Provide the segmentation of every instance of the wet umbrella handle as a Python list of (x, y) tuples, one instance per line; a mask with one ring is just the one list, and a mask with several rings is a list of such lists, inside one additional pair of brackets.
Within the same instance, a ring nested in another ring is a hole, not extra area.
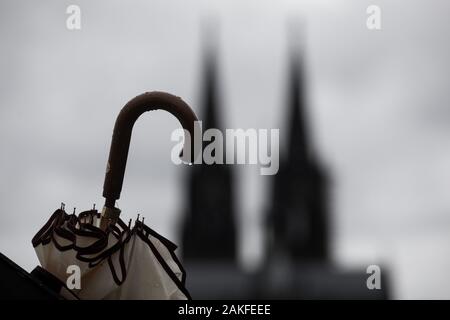
[(133, 126), (139, 116), (145, 112), (159, 109), (167, 111), (174, 115), (179, 121), (185, 130), (189, 131), (191, 139), (185, 139), (185, 144), (182, 149), (186, 151), (186, 141), (190, 141), (190, 159), (191, 163), (195, 159), (193, 138), (195, 122), (198, 120), (195, 114), (189, 106), (180, 98), (168, 93), (155, 91), (142, 94), (134, 98), (127, 103), (120, 112), (115, 123), (105, 177), (103, 189), (103, 195), (105, 198), (105, 207), (109, 214), (117, 217), (120, 212), (115, 207), (115, 201), (120, 198), (131, 137)]

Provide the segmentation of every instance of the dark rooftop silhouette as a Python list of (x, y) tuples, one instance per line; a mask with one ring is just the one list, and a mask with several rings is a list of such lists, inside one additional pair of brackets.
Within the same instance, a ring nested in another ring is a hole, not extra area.
[(0, 253), (0, 273), (1, 277), (0, 286), (0, 300), (6, 299), (11, 300), (17, 299), (40, 300), (52, 300), (63, 299), (49, 287), (32, 274), (27, 272), (11, 260), (4, 255)]

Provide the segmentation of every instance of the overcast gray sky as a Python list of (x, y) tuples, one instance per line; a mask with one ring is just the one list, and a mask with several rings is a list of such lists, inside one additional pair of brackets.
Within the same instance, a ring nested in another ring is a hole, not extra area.
[[(332, 213), (334, 226), (333, 243), (335, 261), (343, 266), (381, 264), (388, 265), (397, 298), (450, 298), (450, 279), (446, 274), (450, 266), (450, 115), (448, 86), (449, 80), (449, 4), (445, 1), (261, 1), (128, 1), (126, 7), (123, 1), (11, 1), (0, 3), (0, 251), (28, 270), (39, 264), (30, 240), (62, 200), (70, 208), (89, 209), (93, 203), (102, 204), (101, 191), (114, 120), (121, 107), (131, 98), (145, 91), (162, 90), (179, 95), (197, 111), (201, 66), (201, 29), (206, 17), (217, 19), (220, 69), (224, 100), (223, 121), (227, 128), (279, 128), (285, 119), (283, 99), (288, 55), (288, 22), (299, 18), (305, 40), (305, 60), (310, 91), (310, 114), (317, 151), (332, 175), (333, 185)], [(170, 132), (179, 125), (170, 115), (162, 112), (144, 116), (135, 126), (120, 207), (126, 220), (140, 212), (152, 227), (175, 240), (183, 190), (180, 181), (183, 169), (170, 163)], [(260, 226), (267, 180), (254, 166), (238, 166), (241, 218), (242, 264), (249, 269), (255, 267), (262, 255)], [(366, 7), (371, 4), (380, 5), (382, 12), (382, 30), (372, 32), (366, 28)], [(78, 31), (66, 30), (66, 7), (71, 4), (80, 5), (83, 27)]]

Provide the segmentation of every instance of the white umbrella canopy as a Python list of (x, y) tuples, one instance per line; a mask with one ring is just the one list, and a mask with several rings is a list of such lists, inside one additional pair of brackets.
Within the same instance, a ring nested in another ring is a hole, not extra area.
[[(42, 267), (60, 282), (60, 294), (66, 299), (191, 299), (185, 287), (185, 272), (175, 253), (177, 246), (137, 219), (132, 228), (131, 219), (128, 225), (119, 218), (120, 210), (115, 207), (115, 201), (120, 197), (133, 125), (139, 116), (146, 111), (162, 109), (174, 114), (192, 138), (194, 134), (194, 125), (197, 119), (190, 107), (179, 98), (163, 92), (150, 92), (136, 97), (126, 104), (120, 113), (115, 124), (105, 179), (103, 194), (106, 200), (105, 205), (101, 213), (94, 209), (82, 212), (78, 215), (66, 213), (63, 205), (53, 213), (49, 220), (31, 240)], [(79, 272), (79, 288), (69, 289), (67, 283), (72, 274), (69, 270), (75, 267)], [(193, 144), (190, 139), (184, 139), (190, 143), (189, 150), (184, 145), (184, 158), (191, 162), (195, 159)]]
[[(62, 208), (55, 211), (49, 220), (35, 236), (32, 242), (41, 265), (46, 270), (59, 279), (67, 290), (60, 292), (67, 299), (77, 298), (82, 299), (189, 299), (189, 294), (185, 287), (185, 272), (174, 252), (177, 246), (150, 228), (138, 219), (132, 228), (119, 219), (116, 223), (111, 225), (104, 231), (95, 226), (100, 223), (100, 213), (96, 210), (84, 211), (78, 216), (73, 214), (69, 215)], [(72, 289), (73, 294), (67, 294), (68, 287), (65, 285), (71, 274), (67, 272), (69, 267), (75, 265), (80, 269), (80, 289)]]

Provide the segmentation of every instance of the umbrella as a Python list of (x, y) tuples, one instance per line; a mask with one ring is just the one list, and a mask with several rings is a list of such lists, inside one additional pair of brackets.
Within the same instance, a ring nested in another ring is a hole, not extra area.
[(41, 279), (45, 278), (60, 295), (68, 299), (191, 299), (185, 287), (185, 272), (175, 253), (176, 245), (156, 232), (144, 223), (144, 219), (137, 218), (133, 225), (124, 223), (120, 218), (120, 212), (115, 203), (120, 197), (133, 125), (143, 112), (159, 109), (166, 110), (178, 118), (185, 131), (185, 144), (181, 156), (184, 161), (191, 162), (195, 159), (193, 144), (187, 135), (194, 136), (194, 128), (197, 118), (189, 106), (178, 97), (162, 92), (149, 92), (138, 96), (128, 102), (120, 112), (115, 123), (103, 189), (105, 204), (101, 213), (94, 208), (77, 214), (67, 214), (64, 203), (54, 212), (48, 221), (31, 240), (41, 265), (32, 272), (39, 275)]

